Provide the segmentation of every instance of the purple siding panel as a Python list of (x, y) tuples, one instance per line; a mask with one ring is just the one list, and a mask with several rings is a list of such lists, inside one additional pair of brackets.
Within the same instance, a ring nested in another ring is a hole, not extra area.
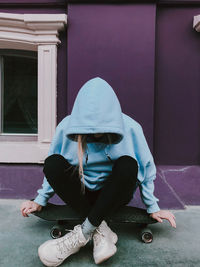
[[(192, 180), (188, 185), (188, 180), (187, 178), (190, 174), (189, 170), (187, 166), (182, 168), (170, 166), (161, 166), (158, 170), (158, 176), (155, 182), (155, 195), (160, 199), (159, 204), (160, 208), (177, 209), (177, 208), (182, 209), (184, 208), (184, 204), (200, 204), (199, 193), (199, 184), (196, 183), (196, 179), (199, 174), (199, 168), (195, 167), (192, 168), (193, 172)], [(41, 186), (43, 179), (43, 173), (41, 165), (27, 165), (23, 164), (17, 165), (14, 164), (10, 165), (0, 165), (0, 198), (7, 198), (16, 199), (20, 198), (29, 199), (35, 198), (37, 194), (37, 191)], [(134, 197), (128, 205), (139, 207), (145, 207), (141, 200), (139, 190), (137, 190)], [(49, 200), (50, 202), (58, 204), (65, 204), (55, 193), (55, 196)], [(185, 175), (182, 180), (182, 171)], [(174, 179), (175, 176), (179, 179)], [(191, 199), (191, 194), (193, 196)]]
[(195, 165), (200, 163), (200, 92), (199, 88), (200, 82), (200, 35), (192, 28), (194, 15), (200, 14), (200, 8), (170, 7), (172, 8), (159, 8), (157, 17), (156, 54), (156, 98), (155, 121), (155, 156), (157, 164), (171, 165)]
[(0, 198), (27, 198), (29, 199), (35, 197), (37, 189), (40, 188), (43, 177), (42, 166), (40, 165), (26, 165), (18, 164), (20, 165), (12, 164), (6, 164), (0, 166)]
[(160, 165), (159, 170), (163, 170), (159, 173), (161, 173), (161, 177), (166, 180), (166, 181), (174, 191), (181, 200), (187, 205), (200, 205), (200, 166), (161, 166)]
[[(44, 175), (43, 172), (43, 165), (15, 164), (0, 164), (0, 198), (21, 199), (34, 199), (37, 195), (37, 190), (41, 187), (43, 180)], [(65, 203), (55, 194), (53, 198), (51, 198), (50, 202), (60, 204)]]
[[(161, 169), (159, 168), (157, 177), (155, 181), (155, 188), (154, 195), (159, 199), (158, 204), (161, 210), (162, 209), (184, 209), (184, 202), (180, 199), (179, 198), (175, 192), (171, 190), (171, 189), (165, 181), (160, 175), (160, 173)], [(129, 205), (132, 206), (140, 207), (141, 208), (145, 208), (145, 206), (142, 201), (141, 198), (140, 193), (138, 188), (135, 193), (134, 198), (130, 201)], [(172, 167), (171, 167), (172, 169), (174, 168)]]
[(141, 123), (150, 146), (152, 149), (153, 131), (154, 78), (154, 61), (155, 39), (155, 5), (151, 4), (117, 5), (76, 5), (70, 4), (68, 8), (68, 17), (69, 21), (68, 30), (68, 112), (70, 113), (77, 93), (81, 86), (89, 79), (98, 76), (106, 80), (114, 89), (120, 101), (123, 112), (134, 118)]

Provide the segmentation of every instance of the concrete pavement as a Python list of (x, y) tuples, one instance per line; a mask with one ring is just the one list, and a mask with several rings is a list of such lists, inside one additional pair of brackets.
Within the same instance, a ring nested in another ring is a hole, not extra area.
[[(111, 228), (118, 234), (119, 240), (117, 244), (118, 251), (112, 258), (101, 264), (101, 266), (132, 267), (138, 267), (143, 266), (152, 267), (156, 266), (163, 267), (196, 267), (200, 266), (200, 206), (186, 206), (186, 210), (170, 210), (176, 215), (177, 229), (172, 228), (167, 221), (150, 226), (154, 234), (154, 241), (150, 244), (145, 244), (140, 241), (139, 232), (137, 227), (129, 224), (112, 224)], [(43, 266), (38, 257), (37, 252), (38, 246), (47, 240), (51, 239), (49, 232), (54, 223), (44, 221), (32, 215), (28, 218), (23, 218), (20, 212), (20, 206), (23, 200), (4, 199), (0, 199), (0, 267), (38, 267)], [(66, 266), (85, 267), (96, 266), (93, 260), (92, 251), (92, 244), (88, 244), (86, 247), (82, 248), (80, 252), (69, 257), (61, 266)]]

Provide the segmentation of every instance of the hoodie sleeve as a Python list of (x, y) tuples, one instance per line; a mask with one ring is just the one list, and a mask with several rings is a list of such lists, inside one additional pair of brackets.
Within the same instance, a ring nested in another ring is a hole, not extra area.
[(153, 213), (159, 211), (160, 209), (157, 203), (158, 200), (159, 202), (159, 199), (155, 197), (153, 193), (154, 193), (154, 181), (152, 180), (145, 181), (145, 179), (139, 186), (141, 196), (142, 200), (145, 205), (147, 209), (147, 213)]
[[(35, 202), (42, 206), (46, 206), (46, 205), (48, 201), (55, 193), (53, 189), (48, 182), (45, 176), (44, 177), (41, 189), (36, 190), (38, 194), (34, 200), (34, 202)], [(59, 125), (58, 125), (56, 129), (56, 131), (51, 143), (48, 155), (49, 156), (53, 154), (60, 154), (62, 145), (62, 132)]]
[(137, 141), (136, 144), (136, 157), (137, 155), (140, 171), (143, 177), (143, 179), (139, 186), (141, 198), (147, 209), (147, 213), (151, 213), (159, 211), (160, 209), (157, 203), (160, 200), (154, 196), (154, 181), (156, 177), (156, 167), (151, 153), (146, 140), (141, 126), (140, 125), (136, 137)]

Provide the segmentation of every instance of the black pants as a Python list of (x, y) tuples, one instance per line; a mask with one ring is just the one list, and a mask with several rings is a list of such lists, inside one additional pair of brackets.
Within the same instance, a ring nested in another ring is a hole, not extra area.
[(81, 214), (88, 218), (91, 223), (95, 226), (99, 226), (104, 219), (112, 212), (116, 210), (123, 205), (126, 205), (130, 201), (137, 186), (137, 180), (138, 166), (135, 159), (127, 155), (119, 157), (114, 163), (112, 169), (112, 173), (107, 179), (102, 189), (97, 191), (90, 191), (85, 187), (85, 194), (83, 194), (81, 183), (78, 172), (78, 167), (77, 169), (72, 165), (62, 156), (58, 154), (54, 154), (46, 158), (43, 171), (49, 183), (59, 197), (66, 203)]

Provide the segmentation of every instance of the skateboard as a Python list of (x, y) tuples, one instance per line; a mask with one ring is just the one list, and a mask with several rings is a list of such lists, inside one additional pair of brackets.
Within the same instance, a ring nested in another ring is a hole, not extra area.
[[(51, 237), (55, 239), (61, 237), (66, 234), (67, 230), (66, 227), (69, 222), (77, 222), (75, 223), (82, 222), (85, 218), (81, 216), (70, 207), (67, 205), (56, 205), (51, 203), (47, 203), (47, 204), (39, 213), (38, 211), (31, 213), (34, 215), (42, 219), (49, 221), (56, 221), (56, 224), (51, 228), (50, 233)], [(140, 229), (140, 233), (141, 239), (144, 243), (151, 243), (153, 240), (153, 236), (152, 232), (148, 227), (149, 223), (150, 224), (156, 223), (157, 221), (149, 216), (145, 209), (129, 206), (124, 206), (119, 209), (114, 213), (109, 216), (106, 220), (107, 223), (133, 223), (139, 225)]]

